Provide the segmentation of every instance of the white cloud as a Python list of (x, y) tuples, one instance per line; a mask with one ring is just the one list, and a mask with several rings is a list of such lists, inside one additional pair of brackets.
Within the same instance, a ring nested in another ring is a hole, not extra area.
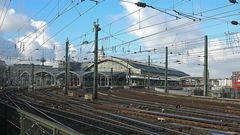
[[(223, 50), (225, 49), (223, 48), (228, 48), (232, 46), (230, 46), (222, 39), (215, 38), (210, 40), (208, 46), (209, 46), (208, 51), (209, 52), (208, 59), (210, 78), (220, 78), (231, 77), (232, 73), (232, 71), (237, 71), (240, 69), (240, 65), (239, 58), (240, 50), (239, 45), (237, 48), (236, 46), (238, 44), (233, 44), (232, 48), (233, 47), (235, 46), (236, 48), (228, 49)], [(203, 44), (205, 43), (201, 42), (203, 43), (199, 43), (198, 47), (195, 48), (190, 50), (189, 53), (191, 55), (187, 56), (183, 56), (185, 57), (179, 56), (175, 58), (179, 60), (184, 64), (175, 64), (177, 63), (172, 64), (174, 67), (178, 69), (186, 72), (193, 76), (202, 76), (203, 74), (203, 69), (204, 59), (203, 54), (204, 56), (203, 49), (204, 51)], [(202, 57), (197, 57), (200, 56)]]
[[(54, 60), (62, 60), (65, 54), (65, 45), (62, 45), (54, 39), (50, 39), (51, 37), (50, 33), (48, 29), (47, 22), (43, 21), (37, 21), (24, 15), (16, 13), (14, 9), (9, 9), (3, 24), (1, 28), (0, 33), (4, 34), (7, 33), (12, 33), (17, 32), (19, 28), (22, 28), (20, 32), (20, 36), (21, 37), (16, 37), (16, 36), (11, 39), (8, 40), (4, 38), (4, 35), (0, 35), (0, 40), (1, 44), (0, 47), (0, 51), (5, 53), (0, 53), (0, 57), (4, 57), (8, 64), (9, 64), (20, 63), (30, 63), (34, 62), (36, 64), (40, 64), (39, 60), (43, 57), (47, 60), (45, 64), (47, 65), (51, 65), (56, 66), (57, 64), (58, 63)], [(72, 60), (77, 60), (77, 52), (73, 45), (71, 45), (70, 50), (70, 55), (75, 58)], [(9, 63), (7, 59), (6, 59), (8, 56), (15, 57), (15, 61), (11, 61), (11, 63)], [(16, 48), (15, 46), (16, 43)], [(21, 61), (16, 61), (19, 60)]]
[[(35, 59), (33, 60), (40, 59), (43, 57), (47, 60), (46, 64), (48, 65), (52, 65), (56, 66), (56, 62), (58, 62), (54, 60), (63, 60), (63, 59), (65, 55), (65, 45), (61, 44), (55, 40), (54, 39), (50, 39), (51, 37), (49, 34), (47, 27), (46, 22), (40, 21), (36, 21), (32, 20), (32, 24), (38, 29), (40, 30), (33, 34), (29, 33), (27, 33), (28, 37), (27, 38), (24, 36), (19, 39), (23, 41), (17, 44), (20, 49), (20, 43), (24, 43), (25, 47), (24, 51), (22, 51), (22, 54), (25, 59), (29, 57), (31, 57)], [(75, 57), (72, 60), (76, 61), (77, 59), (77, 49), (72, 45), (70, 45), (69, 48), (69, 55), (70, 53), (71, 57)], [(43, 25), (44, 27), (44, 28), (42, 27)]]
[(11, 57), (9, 56), (13, 57), (17, 57), (19, 56), (18, 49), (12, 41), (8, 40), (5, 39), (0, 36), (0, 44), (1, 42), (0, 47), (0, 54), (1, 54), (0, 56), (5, 57)]
[[(153, 33), (160, 32), (160, 33), (147, 39), (142, 40), (146, 48), (159, 48), (163, 47), (168, 43), (178, 44), (181, 41), (186, 41), (192, 39), (198, 38), (203, 36), (201, 28), (201, 22), (195, 21), (195, 23), (189, 19), (178, 19), (178, 20), (170, 22), (160, 25), (158, 25), (144, 29), (140, 29), (131, 33), (137, 37), (143, 37)], [(221, 48), (225, 47), (229, 47), (223, 39), (216, 39), (210, 39), (209, 50), (209, 66), (210, 78), (229, 77), (231, 76), (232, 71), (240, 70), (240, 65), (237, 60), (239, 56), (240, 52), (235, 50), (235, 55), (229, 54), (231, 51), (227, 54), (211, 51)], [(187, 48), (188, 44), (182, 47), (174, 47), (176, 48), (169, 47), (169, 50), (175, 53), (179, 51), (186, 55), (172, 56), (176, 60), (180, 60), (182, 64), (170, 63), (169, 66), (185, 72), (193, 76), (203, 76), (203, 65), (204, 57), (198, 57), (195, 52), (203, 52), (203, 48), (204, 42), (196, 44), (195, 48), (191, 49)], [(143, 27), (158, 23), (159, 22), (164, 22), (173, 18), (169, 16), (162, 13), (146, 21), (140, 23), (140, 26)], [(146, 9), (141, 10), (140, 15), (141, 19), (147, 18), (155, 14), (160, 13), (154, 9), (148, 8), (144, 8)], [(120, 4), (122, 5), (127, 13), (132, 13), (140, 8), (130, 3), (122, 2)], [(139, 12), (137, 12), (129, 17), (129, 21), (134, 23), (139, 21)], [(184, 27), (175, 28), (186, 23), (190, 23), (192, 24)], [(139, 25), (134, 26), (131, 30), (139, 28)], [(132, 2), (137, 2), (140, 0), (129, 0)], [(187, 49), (188, 53), (191, 55), (187, 56)], [(240, 43), (235, 43), (236, 46)], [(174, 31), (170, 29), (174, 28)], [(138, 56), (139, 59), (142, 56)], [(200, 54), (203, 55), (203, 53)]]
[[(3, 14), (1, 18), (0, 17), (0, 22), (2, 22), (4, 18), (4, 22), (2, 24), (2, 28), (1, 26), (0, 32), (17, 32), (21, 27), (21, 32), (31, 31), (35, 29), (35, 27), (31, 24), (31, 20), (26, 16), (25, 15), (16, 13), (14, 9), (9, 9), (5, 17), (5, 20)], [(6, 11), (6, 9), (4, 9), (4, 12), (3, 11), (3, 9), (0, 9), (1, 14), (3, 12), (4, 14)]]
[[(143, 37), (155, 33), (159, 32), (160, 33), (145, 40), (143, 40), (144, 43), (146, 48), (157, 48), (164, 47), (159, 45), (159, 44), (163, 44), (165, 43), (182, 41), (195, 38), (200, 36), (201, 34), (200, 27), (199, 29), (200, 23), (196, 21), (190, 28), (188, 24), (184, 27), (178, 27), (184, 24), (193, 22), (192, 20), (188, 19), (179, 19), (175, 21), (168, 21), (176, 18), (170, 17), (170, 16), (153, 9), (148, 7), (144, 8), (146, 9), (140, 10), (140, 11), (133, 14), (129, 17), (130, 21), (130, 22), (134, 22), (134, 23), (139, 21), (139, 13), (140, 15), (141, 20), (143, 20), (152, 16), (155, 16), (147, 20), (140, 23), (140, 26), (139, 25), (135, 25), (135, 27), (130, 29), (138, 29), (139, 27), (143, 28), (145, 29), (140, 29), (134, 32), (133, 34), (138, 37)], [(131, 13), (139, 9), (141, 9), (135, 5), (131, 4), (132, 3), (121, 2), (121, 5), (125, 8), (126, 12)], [(146, 27), (154, 24), (160, 23), (162, 22), (167, 22), (160, 25), (156, 25), (151, 27)], [(138, 0), (131, 0), (131, 2), (135, 2), (134, 3), (138, 2)], [(158, 12), (160, 14), (156, 16), (154, 15), (158, 14)], [(187, 32), (190, 31), (192, 32)]]

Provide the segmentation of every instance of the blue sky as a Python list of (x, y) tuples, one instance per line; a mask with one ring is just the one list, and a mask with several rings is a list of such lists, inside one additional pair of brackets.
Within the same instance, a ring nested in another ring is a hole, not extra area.
[[(88, 13), (81, 17), (74, 23), (58, 36), (56, 37), (60, 40), (64, 39), (67, 37), (72, 38), (77, 36), (82, 35), (90, 30), (93, 26), (93, 22), (98, 18), (99, 18), (101, 24), (106, 24), (110, 22), (111, 20), (111, 16), (113, 16), (122, 12), (123, 8), (120, 6), (118, 1), (115, 1), (115, 2), (107, 0), (107, 1), (97, 6), (92, 10)], [(34, 1), (26, 0), (22, 0), (20, 1), (13, 1), (12, 7), (18, 12), (24, 14), (29, 17), (32, 17), (38, 11), (47, 3), (49, 2), (48, 0)], [(58, 21), (54, 22), (55, 23), (50, 26), (49, 25), (50, 32), (53, 33), (59, 30), (65, 23), (69, 22), (75, 17), (78, 15), (78, 12), (83, 13), (81, 12), (94, 5), (94, 2), (89, 2), (87, 1), (82, 3), (78, 6), (64, 15), (60, 17)], [(49, 6), (36, 17), (32, 19), (39, 20), (43, 20), (48, 14), (52, 9), (54, 7), (58, 4), (58, 0), (53, 0), (55, 1), (51, 1)], [(59, 0), (59, 8), (58, 5), (52, 16), (57, 14), (57, 12), (63, 8), (65, 3), (68, 1), (64, 0)]]
[[(188, 18), (178, 15), (182, 19), (176, 20), (170, 16), (150, 8), (146, 8), (139, 11), (113, 23), (111, 22), (123, 16), (139, 9), (136, 5), (129, 3), (116, 0), (106, 0), (100, 3), (62, 31), (58, 33), (62, 28), (73, 20), (80, 14), (96, 4), (89, 0), (84, 1), (71, 10), (62, 15), (52, 23), (47, 23), (53, 18), (67, 7), (71, 7), (79, 1), (73, 0), (73, 2), (66, 0), (17, 0), (12, 0), (1, 30), (1, 42), (12, 47), (0, 46), (0, 55), (3, 60), (12, 56), (16, 59), (25, 59), (26, 64), (42, 57), (46, 57), (49, 64), (52, 64), (54, 60), (61, 60), (64, 56), (64, 43), (67, 37), (70, 39), (71, 46), (70, 53), (75, 59), (72, 60), (78, 61), (86, 57), (91, 61), (92, 55), (88, 52), (93, 49), (92, 44), (82, 46), (80, 55), (80, 43), (85, 40), (93, 41), (94, 37), (93, 28), (93, 22), (99, 19), (99, 24), (102, 29), (99, 34), (99, 38), (108, 37), (103, 40), (99, 41), (99, 47), (104, 46), (105, 54), (115, 56), (146, 62), (147, 55), (151, 55), (152, 63), (160, 65), (164, 64), (164, 46), (169, 46), (172, 56), (170, 54), (170, 66), (184, 71), (195, 76), (202, 75), (202, 66), (203, 61), (202, 57), (203, 53), (196, 53), (203, 50), (203, 41), (202, 37), (209, 34), (209, 38), (210, 60), (210, 73), (215, 77), (229, 77), (232, 70), (239, 70), (240, 67), (236, 66), (238, 62), (237, 60), (239, 52), (237, 47), (233, 49), (222, 49), (227, 47), (238, 46), (237, 42), (239, 35), (238, 33), (228, 37), (223, 34), (229, 32), (239, 32), (239, 26), (234, 26), (229, 23), (233, 20), (240, 21), (239, 14), (239, 4), (231, 4), (226, 0), (146, 0), (142, 1), (154, 7), (168, 12), (177, 15), (173, 10), (195, 17), (202, 18), (202, 21), (194, 21)], [(141, 47), (141, 51), (156, 48), (156, 52), (154, 51), (146, 53), (143, 52), (134, 54), (134, 52), (139, 52)], [(134, 24), (136, 24), (119, 35), (116, 32)], [(134, 41), (133, 40), (147, 36), (159, 32), (156, 36)], [(24, 39), (28, 34), (36, 31), (36, 35)], [(24, 61), (11, 60), (10, 64), (21, 63)], [(2, 11), (5, 0), (1, 0), (0, 9)], [(23, 39), (25, 51), (18, 39)], [(46, 24), (45, 28), (39, 31), (39, 26)], [(148, 27), (161, 22), (163, 23), (152, 27)], [(126, 0), (124, 1), (137, 2), (137, 0)], [(17, 47), (14, 51), (14, 43), (17, 43)], [(24, 24), (24, 29), (17, 31)], [(109, 31), (114, 36), (109, 38)], [(235, 36), (234, 40), (230, 43), (230, 39)], [(177, 56), (180, 52), (185, 55)], [(221, 50), (215, 53), (216, 48)], [(181, 64), (174, 62), (180, 60)], [(222, 63), (228, 63), (222, 67)], [(5, 53), (16, 51), (15, 53)], [(43, 8), (40, 13), (37, 12)], [(150, 19), (142, 21), (149, 17)], [(179, 25), (190, 24), (185, 26)], [(117, 45), (120, 47), (113, 48)], [(42, 43), (50, 39), (44, 44)], [(222, 56), (226, 53), (226, 57)], [(174, 20), (171, 22), (167, 21)], [(198, 55), (202, 56), (196, 57)]]
[[(88, 13), (80, 18), (74, 23), (69, 27), (57, 36), (57, 39), (63, 41), (67, 37), (72, 38), (77, 36), (82, 35), (90, 30), (93, 26), (93, 22), (98, 18), (101, 26), (107, 24), (111, 22), (113, 18), (118, 17), (124, 15), (124, 8), (120, 4), (119, 0), (106, 0), (105, 2), (100, 4)], [(229, 4), (228, 0), (196, 0), (192, 3), (191, 1), (187, 0), (172, 0), (162, 0), (157, 2), (152, 5), (158, 8), (172, 9), (172, 8), (175, 3), (176, 9), (190, 13), (194, 10), (195, 13), (202, 11)], [(17, 13), (23, 14), (30, 18), (34, 16), (42, 7), (50, 1), (46, 0), (36, 1), (27, 0), (23, 0), (15, 1), (13, 0), (11, 4), (11, 8), (15, 9)], [(72, 10), (64, 15), (56, 21), (51, 25), (49, 27), (50, 33), (54, 33), (58, 31), (63, 25), (78, 15), (78, 11), (80, 12), (95, 4), (92, 2), (88, 2), (89, 1), (84, 2), (77, 7)], [(48, 20), (60, 10), (63, 8), (65, 3), (67, 3), (67, 0), (52, 0), (48, 6), (38, 15), (31, 19), (38, 20), (43, 20), (56, 5), (57, 7), (49, 18)], [(124, 26), (129, 25), (129, 23), (125, 23), (121, 22), (121, 24), (117, 22), (117, 25)], [(151, 3), (154, 1), (152, 0), (142, 1), (144, 2)], [(111, 29), (118, 28), (118, 26), (114, 25), (115, 26)], [(201, 3), (202, 3), (201, 8), (203, 9), (199, 9)], [(194, 8), (192, 11), (192, 4)], [(205, 33), (211, 32), (210, 30)], [(214, 11), (210, 13), (215, 13)], [(58, 4), (59, 2), (59, 6), (57, 6)], [(133, 7), (136, 5), (132, 5)], [(126, 18), (124, 21), (126, 22)]]

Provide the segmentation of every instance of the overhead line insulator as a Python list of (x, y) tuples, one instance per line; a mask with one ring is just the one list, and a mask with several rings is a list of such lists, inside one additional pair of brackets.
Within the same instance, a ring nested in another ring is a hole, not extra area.
[(234, 4), (239, 3), (235, 0), (229, 0), (229, 2)]
[(145, 8), (147, 5), (146, 3), (140, 2), (136, 2), (138, 3), (134, 3), (139, 7)]

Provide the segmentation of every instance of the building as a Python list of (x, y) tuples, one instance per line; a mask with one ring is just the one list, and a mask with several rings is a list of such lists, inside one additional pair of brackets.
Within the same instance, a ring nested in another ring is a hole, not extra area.
[(232, 88), (234, 92), (234, 98), (239, 98), (240, 96), (240, 71), (236, 71), (232, 72)]
[[(148, 74), (150, 77), (150, 87), (154, 87), (158, 86), (163, 87), (165, 79), (165, 68), (160, 66), (154, 65), (150, 65), (150, 66), (146, 63), (135, 61), (114, 57), (104, 57), (104, 53), (103, 55), (99, 60), (98, 65), (98, 82), (99, 87), (118, 87), (129, 86), (148, 87)], [(51, 86), (56, 85), (60, 86), (64, 86), (65, 80), (65, 75), (64, 62), (60, 62), (59, 68), (53, 68), (52, 66), (40, 65), (34, 65), (34, 67), (29, 64), (16, 64), (9, 67), (9, 75), (8, 79), (11, 86), (26, 86), (35, 85), (36, 87)], [(90, 62), (81, 63), (75, 62), (70, 62), (69, 81), (70, 86), (80, 86), (84, 88), (91, 88), (93, 85), (94, 64)], [(180, 71), (169, 67), (168, 74), (168, 84), (169, 88), (174, 88), (179, 86), (179, 77), (190, 76), (182, 71)]]
[(239, 91), (240, 89), (240, 71), (235, 71), (233, 72), (232, 73), (232, 88), (235, 90)]
[(7, 66), (5, 62), (5, 61), (0, 60), (0, 74), (1, 72), (0, 79), (0, 89), (5, 86), (6, 82), (6, 72)]
[[(65, 70), (62, 68), (53, 68), (52, 66), (40, 65), (34, 65), (34, 66), (30, 64), (15, 64), (11, 66), (8, 66), (8, 76), (10, 76), (6, 79), (10, 82), (8, 85), (13, 86), (28, 86), (33, 85), (37, 87), (49, 86), (60, 85), (64, 85), (65, 75)], [(69, 74), (69, 83), (71, 86), (75, 86), (80, 85), (80, 71), (73, 69), (72, 68), (70, 64), (71, 69), (72, 69)], [(74, 67), (78, 66), (79, 65), (74, 63), (73, 66)], [(76, 68), (79, 69), (80, 69), (80, 67)]]
[(6, 67), (7, 66), (5, 62), (6, 61), (0, 60), (0, 66), (2, 66)]
[(232, 87), (232, 78), (226, 78), (222, 79), (218, 79), (218, 86), (223, 87)]
[[(148, 75), (150, 75), (150, 86), (163, 86), (164, 84), (165, 72), (165, 68), (160, 66), (154, 65), (150, 65), (150, 66), (146, 63), (121, 58), (113, 57), (105, 57), (101, 59), (100, 60), (98, 65), (99, 79), (99, 86), (122, 86), (126, 85), (133, 86), (147, 86), (148, 84)], [(179, 84), (178, 78), (185, 76), (189, 76), (189, 75), (181, 71), (171, 68), (169, 68), (168, 75), (168, 81), (169, 87), (177, 87)], [(94, 64), (92, 63), (88, 65), (84, 68), (85, 73), (83, 75), (83, 83), (84, 87), (91, 87), (93, 83), (93, 78)]]

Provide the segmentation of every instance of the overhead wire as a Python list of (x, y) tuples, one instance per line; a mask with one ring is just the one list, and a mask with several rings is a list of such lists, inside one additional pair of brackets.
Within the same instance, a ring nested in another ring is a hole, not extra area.
[[(109, 23), (106, 24), (101, 27), (102, 30), (107, 27), (110, 27), (115, 23), (122, 20), (127, 17), (133, 15), (135, 13), (139, 12), (139, 10), (143, 10), (145, 8), (140, 8), (130, 13), (125, 14), (122, 16), (114, 20)], [(74, 37), (75, 38), (69, 40), (74, 41), (80, 38), (81, 38), (86, 34), (87, 34), (92, 31), (92, 29), (90, 30), (84, 34), (80, 36)], [(160, 0), (156, 0), (150, 3), (151, 4), (155, 3)], [(119, 0), (121, 1), (123, 0)], [(110, 35), (109, 37), (111, 37)]]
[[(201, 12), (204, 13), (217, 10), (220, 9), (228, 7), (233, 5), (234, 4), (229, 4), (231, 5), (228, 5), (216, 8), (211, 9), (204, 11)], [(137, 23), (135, 25), (139, 23), (137, 21)], [(199, 14), (194, 14), (196, 15), (200, 14), (198, 13)], [(131, 25), (130, 27), (132, 27)]]
[[(195, 42), (190, 44), (196, 45), (200, 44), (196, 41), (199, 41), (201, 44), (203, 41), (202, 42), (203, 38), (203, 37), (200, 38), (196, 38), (185, 41), (179, 41), (181, 44), (173, 42), (165, 43), (163, 43), (167, 46), (168, 46), (172, 47), (170, 46), (176, 47), (180, 47), (186, 45), (184, 44), (188, 44), (188, 49), (191, 49), (189, 45), (190, 45), (189, 42), (193, 41)], [(133, 53), (136, 53), (134, 54), (138, 53), (138, 51), (134, 51)], [(161, 46), (161, 44), (158, 44), (158, 46)], [(139, 52), (142, 53), (144, 51)], [(75, 47), (77, 46), (76, 44)], [(207, 26), (206, 28), (208, 28)], [(213, 36), (212, 34), (211, 36)], [(81, 45), (80, 43), (79, 45)]]
[[(105, 1), (106, 0), (101, 0), (103, 1), (100, 1), (96, 4), (92, 6), (86, 10), (82, 13), (80, 14), (74, 19), (66, 25), (63, 27), (57, 32), (52, 36), (46, 40), (46, 41), (39, 45), (42, 46), (46, 43), (53, 38), (62, 31), (68, 27), (77, 20), (79, 19), (77, 18), (79, 18), (83, 15), (90, 11), (91, 10), (96, 6), (101, 3)], [(37, 50), (33, 50), (32, 52), (30, 52), (29, 56), (30, 55), (35, 51)]]
[[(124, 18), (137, 12), (138, 10), (135, 11), (130, 13), (124, 16), (119, 18), (120, 19), (115, 20), (112, 22), (104, 26), (103, 27), (103, 28), (107, 26), (108, 25), (112, 25), (110, 24), (118, 21), (119, 21)], [(216, 10), (223, 8), (225, 8), (229, 6), (233, 6), (232, 5), (233, 4), (228, 5), (216, 8), (211, 9), (204, 11), (201, 12), (203, 13), (208, 12)], [(140, 22), (135, 23), (137, 24)], [(110, 36), (108, 37), (113, 37), (111, 36)], [(76, 36), (75, 40), (77, 38)], [(102, 39), (101, 37), (100, 40)], [(82, 37), (81, 35), (80, 37)], [(155, 0), (155, 2), (156, 2), (156, 1)], [(153, 1), (153, 3), (154, 3), (154, 2)], [(142, 8), (141, 7), (141, 9), (142, 9)], [(122, 42), (123, 42), (123, 41), (122, 40)]]
[[(226, 46), (225, 41), (225, 39), (220, 40), (220, 39), (217, 41), (209, 41), (209, 44), (213, 46), (211, 46), (208, 48), (211, 49), (213, 47), (221, 46), (224, 45)], [(130, 53), (125, 53), (124, 56), (128, 56), (129, 54), (133, 54), (142, 53), (146, 51), (144, 49), (143, 51), (139, 52), (141, 51), (137, 52), (137, 51)], [(158, 48), (159, 49), (157, 49), (153, 48), (152, 47), (152, 51), (154, 49), (154, 53), (159, 53), (159, 51), (157, 50), (160, 50), (161, 52), (165, 52)], [(191, 49), (189, 45), (187, 46), (186, 46), (188, 50), (194, 49), (194, 47), (192, 48)], [(200, 44), (195, 42), (197, 42), (195, 38), (195, 41), (193, 45), (197, 44), (195, 45)], [(225, 48), (220, 48), (220, 50), (223, 49), (228, 48), (226, 49), (230, 49), (228, 47), (223, 47)], [(205, 51), (201, 51), (198, 53), (202, 53)], [(180, 41), (180, 43), (185, 43), (181, 41)], [(188, 55), (192, 55), (190, 52)], [(176, 48), (176, 46), (172, 46), (175, 48)], [(203, 41), (200, 42), (203, 44)], [(196, 52), (191, 52), (194, 53), (196, 54)], [(240, 41), (236, 41), (234, 42), (238, 42)], [(161, 48), (164, 49), (164, 47)], [(183, 55), (185, 54), (180, 54)], [(186, 40), (185, 42), (187, 42)], [(171, 47), (170, 45), (169, 47)], [(211, 51), (213, 50), (211, 50), (209, 50)], [(148, 50), (147, 52), (149, 52)], [(176, 52), (178, 52), (177, 50)], [(215, 44), (217, 45), (214, 45)]]
[[(49, 6), (52, 1), (53, 0), (48, 0), (48, 2), (41, 8), (32, 16), (31, 17), (31, 18), (35, 18), (36, 17), (43, 11), (45, 10), (43, 9), (45, 9)], [(13, 37), (17, 35), (15, 34), (18, 34), (20, 30), (24, 28), (28, 23), (27, 21), (26, 23), (25, 23), (16, 30), (16, 33), (8, 37), (8, 38), (12, 38)], [(45, 19), (44, 18), (44, 20), (45, 20)]]
[[(4, 10), (3, 13), (3, 19), (1, 20), (0, 29), (1, 31), (2, 25), (3, 25), (7, 14), (11, 3), (11, 0), (9, 0), (9, 2), (7, 6), (5, 14), (4, 15)], [(8, 0), (6, 0), (6, 1), (7, 1)], [(2, 18), (2, 15), (1, 16)], [(0, 19), (1, 19), (1, 18), (0, 17)]]
[(3, 14), (4, 14), (5, 7), (7, 2), (7, 0), (4, 0), (3, 8), (2, 9), (0, 15), (0, 19), (1, 19)]
[[(128, 41), (125, 43), (119, 44), (114, 46), (116, 46), (116, 47), (124, 45), (130, 43), (140, 40), (153, 36), (164, 32), (164, 31), (158, 31), (160, 32), (153, 33), (146, 36), (143, 36), (132, 40)], [(170, 28), (166, 30), (165, 31), (175, 30), (176, 29), (180, 27), (188, 26), (194, 24), (194, 22), (190, 22), (176, 26), (172, 28)], [(205, 19), (207, 20), (203, 20), (206, 21), (210, 19)], [(109, 49), (108, 47), (107, 49)]]
[[(213, 11), (219, 9), (224, 8), (228, 6), (231, 6), (229, 5), (221, 7), (220, 8), (216, 8), (205, 11), (202, 12)], [(101, 37), (100, 40), (102, 39)], [(138, 24), (137, 22), (136, 24)], [(106, 38), (105, 36), (104, 38)]]
[[(34, 34), (35, 34), (41, 30), (41, 29), (46, 27), (48, 25), (52, 23), (57, 20), (60, 16), (66, 13), (67, 12), (61, 12), (63, 13), (59, 14), (51, 19), (51, 20), (45, 23), (41, 23), (41, 24), (38, 29), (37, 29), (23, 37), (22, 39), (17, 41), (15, 44), (21, 43), (22, 42), (26, 39), (33, 35)], [(49, 17), (49, 15), (53, 12), (49, 12), (49, 13), (45, 18), (45, 19)], [(8, 51), (10, 49), (13, 48), (13, 46), (9, 46), (11, 47), (7, 48)], [(64, 8), (66, 5), (69, 1), (65, 4)], [(5, 53), (6, 51), (2, 52), (0, 53)], [(56, 5), (55, 7), (52, 9), (55, 9)], [(37, 35), (36, 38), (38, 37)], [(28, 40), (30, 40), (29, 38)]]

